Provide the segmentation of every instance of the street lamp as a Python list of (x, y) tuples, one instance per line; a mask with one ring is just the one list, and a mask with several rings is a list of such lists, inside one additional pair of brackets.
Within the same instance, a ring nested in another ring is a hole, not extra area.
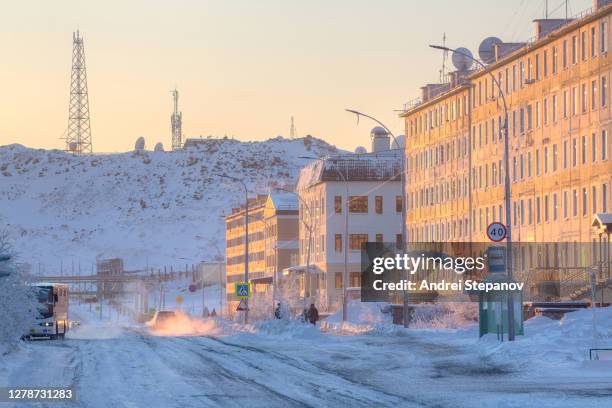
[[(308, 232), (308, 239), (306, 259), (306, 272), (304, 275), (304, 293), (303, 308), (305, 311), (307, 307), (306, 300), (306, 275), (310, 281), (309, 272), (310, 274), (310, 259), (312, 231), (312, 219), (310, 207), (308, 205), (299, 195), (297, 192), (288, 190), (287, 189), (277, 188), (278, 190), (290, 193), (295, 194), (298, 199), (305, 207), (308, 213), (309, 223), (304, 220), (302, 222), (306, 228)], [(273, 287), (276, 288), (278, 278), (275, 271), (275, 276), (274, 280)]]
[[(243, 180), (239, 179), (235, 177), (222, 174), (218, 174), (218, 176), (240, 183), (244, 189), (245, 195), (245, 250), (245, 262), (244, 279), (245, 283), (249, 284), (249, 273), (248, 269), (249, 257), (249, 250), (248, 246), (249, 242), (249, 231), (248, 233), (249, 215), (248, 190), (246, 185)], [(244, 324), (248, 323), (248, 298), (244, 300), (245, 307), (244, 316)]]
[[(347, 178), (338, 168), (335, 163), (331, 162), (335, 171), (343, 181), (345, 185), (345, 201), (346, 205), (345, 212), (345, 218), (344, 222), (345, 226), (344, 252), (344, 266), (342, 284), (343, 293), (342, 300), (343, 298), (342, 309), (342, 317), (343, 321), (348, 321), (348, 302), (347, 295), (348, 273), (348, 259), (349, 241), (348, 224), (349, 202), (349, 188)], [(327, 160), (317, 157), (301, 156), (302, 159), (318, 160), (324, 163)]]
[[(405, 181), (406, 164), (405, 153), (406, 145), (402, 148), (396, 137), (394, 135), (389, 128), (377, 119), (371, 116), (352, 109), (345, 109), (347, 112), (355, 114), (358, 118), (362, 116), (372, 120), (384, 128), (387, 133), (392, 137), (396, 145), (401, 151), (401, 167), (400, 178), (402, 198), (402, 250), (406, 250), (407, 235), (406, 218), (406, 188)], [(408, 295), (408, 291), (403, 291), (403, 324), (406, 329), (408, 327), (409, 319), (409, 310), (408, 306), (409, 302)], [(409, 278), (406, 271), (405, 279)]]
[[(478, 65), (488, 74), (497, 87), (503, 103), (504, 115), (504, 155), (505, 173), (504, 182), (505, 186), (504, 191), (505, 204), (506, 236), (506, 252), (507, 272), (508, 278), (512, 278), (512, 248), (511, 231), (510, 208), (510, 195), (511, 191), (510, 186), (509, 149), (508, 124), (508, 112), (506, 100), (501, 85), (493, 73), (480, 61), (475, 58), (471, 55), (445, 46), (433, 45), (429, 45), (429, 47), (443, 51), (457, 53), (469, 59)], [(514, 305), (512, 292), (508, 292), (508, 338), (511, 342), (515, 340), (514, 314)]]

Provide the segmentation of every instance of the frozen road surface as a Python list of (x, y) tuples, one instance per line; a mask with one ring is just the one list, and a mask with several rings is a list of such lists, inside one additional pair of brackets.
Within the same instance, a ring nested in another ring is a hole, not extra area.
[(0, 403), (0, 406), (97, 407), (384, 407), (612, 407), (612, 366), (590, 366), (572, 351), (563, 355), (564, 344), (549, 345), (547, 350), (533, 351), (528, 343), (526, 349), (475, 340), (473, 332), (368, 332), (320, 333), (318, 329), (290, 325), (286, 330), (276, 327), (267, 330), (191, 336), (155, 336), (142, 327), (90, 326), (85, 324), (64, 341), (25, 343), (18, 352), (0, 358), (0, 386), (31, 387), (66, 386), (75, 389), (76, 402), (68, 404)]

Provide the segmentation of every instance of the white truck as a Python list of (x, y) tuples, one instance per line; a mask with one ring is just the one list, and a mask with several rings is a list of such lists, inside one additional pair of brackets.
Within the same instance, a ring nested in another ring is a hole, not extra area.
[(63, 284), (51, 283), (37, 283), (33, 285), (36, 295), (38, 314), (35, 326), (31, 328), (26, 337), (30, 339), (63, 339), (69, 327), (68, 314), (68, 286)]

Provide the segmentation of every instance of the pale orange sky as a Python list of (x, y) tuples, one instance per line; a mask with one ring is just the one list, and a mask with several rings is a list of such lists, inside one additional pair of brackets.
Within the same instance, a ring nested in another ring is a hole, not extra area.
[[(440, 42), (444, 31), (450, 47), (466, 46), (475, 53), (480, 40), (492, 34), (508, 41), (525, 40), (533, 35), (531, 19), (544, 17), (544, 0), (404, 1), (327, 0), (305, 1), (272, 0), (210, 1), (125, 1), (109, 0), (101, 2), (40, 0), (27, 2), (4, 2), (0, 19), (0, 42), (3, 46), (0, 109), (0, 144), (19, 143), (32, 147), (65, 148), (61, 137), (66, 129), (73, 30), (80, 29), (85, 41), (94, 152), (131, 150), (137, 137), (144, 136), (149, 148), (160, 140), (167, 149), (170, 145), (171, 88), (179, 88), (185, 137), (232, 135), (241, 140), (261, 140), (289, 133), (290, 117), (294, 115), (299, 136), (310, 134), (347, 149), (369, 144), (368, 133), (373, 124), (362, 119), (358, 127), (354, 117), (342, 111), (346, 107), (358, 109), (377, 117), (399, 134), (403, 133), (403, 124), (394, 111), (419, 94), (419, 86), (437, 80), (442, 58), (440, 52), (427, 48), (427, 44)], [(570, 1), (570, 15), (591, 6), (591, 0)], [(549, 0), (549, 7), (558, 17), (564, 15), (563, 1)]]

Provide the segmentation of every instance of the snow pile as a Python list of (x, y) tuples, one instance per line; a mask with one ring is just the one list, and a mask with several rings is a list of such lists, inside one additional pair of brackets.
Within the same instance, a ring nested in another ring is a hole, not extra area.
[(266, 320), (255, 323), (253, 332), (257, 333), (259, 335), (270, 335), (280, 340), (287, 340), (296, 338), (305, 339), (314, 339), (323, 336), (318, 327), (300, 320), (292, 319), (273, 319), (271, 320)]
[(36, 304), (34, 298), (34, 293), (31, 287), (27, 286), (23, 275), (15, 260), (15, 254), (12, 250), (4, 233), (0, 233), (0, 257), (4, 257), (11, 256), (9, 260), (0, 261), (0, 356), (13, 350), (16, 346), (17, 342), (21, 336), (27, 334), (31, 326), (35, 324)]
[(299, 156), (325, 156), (339, 151), (318, 138), (309, 137), (289, 140), (280, 137), (263, 142), (242, 142), (230, 139), (202, 139), (199, 147), (176, 152), (156, 152), (146, 151), (78, 156), (55, 150), (37, 150), (14, 145), (0, 147), (0, 226), (6, 228), (15, 240), (15, 246), (36, 273), (50, 274), (91, 273), (95, 266), (96, 257), (123, 257), (127, 269), (140, 269), (146, 267), (174, 266), (175, 270), (223, 254), (225, 231), (222, 216), (227, 214), (245, 198), (241, 185), (219, 176), (223, 174), (244, 180), (252, 194), (268, 192), (270, 187), (295, 184), (299, 169), (310, 161)]
[(478, 304), (474, 302), (444, 302), (432, 304), (420, 304), (414, 305), (414, 310), (413, 319), (410, 326), (414, 328), (430, 329), (441, 328), (448, 328), (453, 329), (465, 327), (472, 325), (478, 321)]

